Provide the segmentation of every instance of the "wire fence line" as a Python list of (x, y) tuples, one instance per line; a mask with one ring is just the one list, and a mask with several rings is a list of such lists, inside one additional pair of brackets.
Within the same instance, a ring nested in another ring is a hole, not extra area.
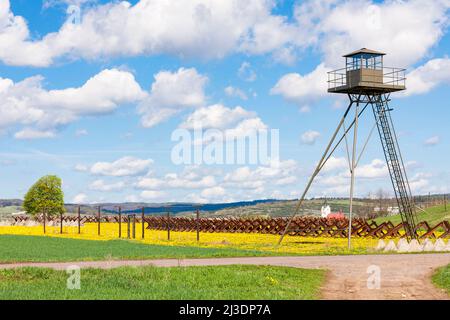
[[(14, 216), (15, 225), (32, 226), (42, 226), (44, 233), (59, 233), (100, 236), (107, 236), (111, 238), (144, 239), (146, 235), (146, 230), (167, 231), (167, 239), (171, 240), (171, 232), (196, 232), (196, 238), (199, 242), (201, 233), (255, 233), (280, 235), (285, 229), (289, 219), (283, 217), (263, 218), (256, 217), (252, 218), (219, 218), (201, 217), (198, 209), (195, 217), (178, 217), (173, 215), (168, 208), (166, 213), (146, 215), (145, 208), (141, 208), (139, 215), (136, 210), (122, 211), (120, 207), (113, 213), (109, 210), (104, 211), (99, 207), (96, 215), (82, 215), (79, 208), (76, 214), (53, 216), (38, 215), (34, 217), (26, 216)], [(291, 236), (316, 237), (327, 237), (344, 238), (348, 236), (349, 228), (349, 222), (347, 218), (333, 219), (306, 216), (297, 216), (291, 224), (287, 233)], [(352, 221), (351, 232), (354, 237), (386, 238), (393, 237), (405, 237), (405, 227), (403, 223), (395, 224), (388, 222), (376, 223), (378, 222), (357, 218)], [(449, 221), (443, 221), (433, 226), (424, 221), (418, 224), (417, 231), (422, 238), (450, 238), (450, 225)]]

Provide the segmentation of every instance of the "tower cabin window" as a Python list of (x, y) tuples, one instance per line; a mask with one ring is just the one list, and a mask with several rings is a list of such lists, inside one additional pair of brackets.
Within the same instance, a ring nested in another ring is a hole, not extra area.
[(347, 71), (352, 70), (366, 69), (379, 70), (383, 69), (383, 55), (364, 53), (360, 53), (346, 58), (346, 67)]

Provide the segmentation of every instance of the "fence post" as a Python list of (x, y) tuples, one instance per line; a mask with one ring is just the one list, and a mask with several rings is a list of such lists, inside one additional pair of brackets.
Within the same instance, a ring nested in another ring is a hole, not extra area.
[(132, 234), (134, 240), (136, 237), (136, 214), (133, 214), (133, 225)]
[(119, 205), (119, 212), (118, 210), (119, 220), (119, 238), (121, 238), (122, 229), (121, 227), (122, 221), (121, 212), (121, 208)]
[(44, 234), (46, 234), (46, 219), (45, 210), (43, 213), (43, 226)]
[(143, 206), (142, 209), (141, 217), (142, 223), (142, 239), (146, 238), (145, 237), (145, 228), (144, 224), (146, 223), (144, 223), (145, 217), (145, 209)]
[(199, 223), (199, 209), (197, 209), (196, 214), (196, 227), (197, 231), (196, 229), (197, 233), (197, 243), (200, 239), (200, 235), (199, 231), (200, 233), (199, 226), (200, 228)]
[(64, 214), (60, 213), (60, 234), (64, 233), (63, 232), (63, 215)]
[(98, 234), (100, 237), (100, 229), (101, 221), (100, 223), (101, 217), (101, 208), (99, 205), (98, 210), (97, 218), (98, 220)]
[(78, 234), (82, 233), (81, 232), (81, 223), (80, 210), (80, 206), (78, 206), (78, 218), (77, 216), (78, 224)]
[(170, 240), (170, 221), (169, 223), (170, 217), (170, 211), (168, 210), (170, 210), (168, 207), (167, 212), (167, 235), (169, 242)]
[(127, 216), (127, 238), (130, 239), (130, 217), (128, 213)]

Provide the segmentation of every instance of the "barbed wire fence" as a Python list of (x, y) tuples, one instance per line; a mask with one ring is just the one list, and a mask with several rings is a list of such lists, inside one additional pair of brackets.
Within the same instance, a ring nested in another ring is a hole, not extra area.
[[(47, 217), (43, 215), (35, 217), (34, 221), (30, 221), (30, 217), (15, 217), (17, 225), (41, 225), (44, 234), (69, 234), (79, 238), (104, 239), (137, 239), (161, 242), (172, 241), (200, 241), (202, 233), (253, 233), (278, 235), (285, 229), (287, 218), (216, 218), (200, 217), (200, 209), (197, 209), (194, 217), (180, 217), (173, 214), (173, 208), (168, 206), (159, 212), (148, 214), (149, 208), (144, 207), (124, 210), (120, 207), (110, 208), (97, 207), (97, 214), (93, 215), (83, 214), (80, 206), (75, 214), (62, 215)], [(290, 236), (326, 237), (345, 238), (348, 234), (348, 219), (332, 219), (300, 216), (295, 219), (289, 232)], [(378, 223), (356, 218), (352, 224), (352, 235), (356, 237), (386, 238), (393, 237), (402, 237), (404, 229), (402, 223), (396, 224), (389, 222)], [(446, 220), (431, 226), (424, 221), (419, 224), (422, 237), (441, 238), (450, 237), (450, 223)]]

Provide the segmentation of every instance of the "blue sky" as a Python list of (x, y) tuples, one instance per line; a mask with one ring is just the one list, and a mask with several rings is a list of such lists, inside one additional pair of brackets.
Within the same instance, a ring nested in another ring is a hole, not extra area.
[[(450, 171), (448, 167), (450, 136), (448, 128), (450, 71), (448, 26), (450, 6), (444, 1), (279, 1), (255, 0), (246, 2), (197, 0), (181, 1), (145, 0), (125, 2), (78, 0), (51, 0), (43, 1), (5, 0), (0, 3), (0, 198), (21, 198), (35, 180), (44, 174), (56, 174), (62, 178), (67, 202), (178, 201), (217, 202), (269, 198), (295, 198), (299, 196), (307, 179), (339, 120), (347, 102), (345, 97), (326, 93), (326, 72), (343, 66), (342, 54), (364, 47), (387, 52), (386, 65), (407, 68), (407, 92), (392, 96), (393, 115), (414, 194), (449, 192)], [(251, 129), (278, 129), (280, 137), (279, 159), (270, 163), (207, 165), (175, 165), (170, 153), (176, 144), (170, 137), (176, 128), (192, 128), (192, 121), (201, 117), (204, 127), (241, 133)], [(357, 194), (362, 196), (382, 190), (391, 191), (380, 143), (374, 134), (358, 169)], [(310, 196), (342, 196), (348, 194), (348, 171), (343, 147), (339, 148), (329, 166), (311, 190)], [(361, 120), (360, 147), (374, 123), (372, 114), (367, 112)]]

